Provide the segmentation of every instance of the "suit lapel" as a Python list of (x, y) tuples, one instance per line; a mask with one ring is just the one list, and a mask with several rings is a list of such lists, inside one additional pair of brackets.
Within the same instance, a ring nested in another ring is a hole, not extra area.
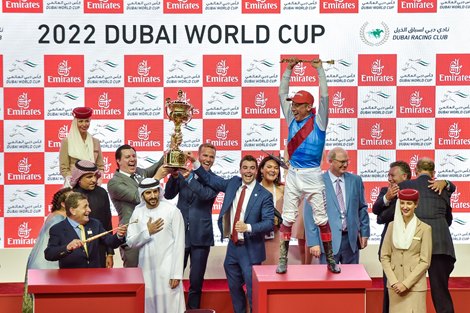
[(129, 186), (133, 187), (134, 186), (138, 186), (138, 184), (136, 180), (127, 176), (128, 175), (123, 174), (120, 172), (116, 172), (115, 175), (116, 175), (120, 178), (122, 183)]
[(345, 196), (345, 205), (346, 213), (347, 215), (350, 210), (349, 209), (350, 195), (351, 193), (347, 191), (350, 190), (351, 190), (352, 180), (352, 176), (347, 173), (344, 173), (345, 189), (344, 187), (343, 193)]
[(64, 232), (71, 240), (76, 239), (80, 239), (80, 238), (75, 230), (66, 218), (64, 221)]
[(241, 185), (241, 179), (240, 182), (235, 186), (233, 186), (237, 188), (227, 188), (224, 196), (224, 200), (222, 210), (220, 213), (219, 217), (222, 221), (222, 229), (223, 237), (229, 238), (231, 231), (230, 225), (231, 227), (231, 209), (238, 189)]

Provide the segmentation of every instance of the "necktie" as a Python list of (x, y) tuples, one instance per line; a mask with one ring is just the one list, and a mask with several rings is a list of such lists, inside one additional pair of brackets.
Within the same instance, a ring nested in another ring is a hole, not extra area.
[(234, 243), (237, 243), (238, 241), (238, 233), (235, 229), (235, 225), (236, 223), (240, 218), (241, 213), (245, 196), (247, 186), (243, 184), (242, 188), (238, 202), (235, 215), (233, 222), (231, 238)]
[(88, 257), (88, 253), (87, 244), (85, 243), (86, 239), (85, 231), (84, 226), (80, 224), (79, 226), (78, 224), (78, 226), (80, 230), (80, 237), (82, 238), (80, 238), (84, 244), (83, 246), (86, 254), (87, 254)]
[(338, 202), (340, 209), (342, 224), (342, 230), (345, 231), (347, 230), (346, 213), (346, 209), (343, 196), (342, 189), (340, 184), (341, 180), (339, 177), (336, 181), (336, 194)]
[(130, 177), (132, 179), (138, 184), (139, 184), (139, 182), (135, 174), (131, 174)]

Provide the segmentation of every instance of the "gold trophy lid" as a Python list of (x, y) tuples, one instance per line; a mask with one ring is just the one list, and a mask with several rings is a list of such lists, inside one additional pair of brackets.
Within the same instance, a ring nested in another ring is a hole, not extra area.
[(181, 106), (187, 106), (192, 107), (192, 106), (189, 102), (186, 97), (186, 93), (184, 93), (180, 88), (178, 91), (178, 95), (176, 100), (172, 100), (170, 97), (166, 98), (166, 105), (169, 106), (176, 106), (174, 105)]

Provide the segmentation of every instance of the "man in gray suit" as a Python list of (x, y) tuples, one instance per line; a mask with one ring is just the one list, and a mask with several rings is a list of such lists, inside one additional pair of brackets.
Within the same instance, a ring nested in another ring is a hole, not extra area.
[(435, 167), (433, 160), (427, 158), (423, 158), (418, 161), (416, 168), (417, 179), (406, 181), (399, 184), (400, 189), (415, 189), (419, 191), (420, 197), (415, 213), (420, 220), (432, 227), (432, 242), (433, 246), (432, 253), (431, 264), (428, 270), (431, 290), (431, 294), (434, 306), (437, 313), (454, 313), (453, 302), (448, 287), (448, 281), (456, 260), (454, 248), (449, 228), (452, 222), (452, 210), (450, 204), (450, 198), (456, 187), (450, 182), (447, 181), (447, 187), (439, 193), (433, 191), (431, 186), (434, 181)]
[[(370, 234), (369, 218), (364, 195), (364, 187), (361, 177), (348, 172), (349, 158), (347, 152), (338, 146), (329, 151), (327, 158), (330, 165), (329, 170), (322, 174), (326, 190), (326, 203), (328, 216), (332, 234), (332, 240), (333, 252), (336, 263), (349, 264), (359, 264), (359, 249), (365, 248)], [(309, 215), (305, 213), (311, 210), (307, 202), (304, 208), (304, 221), (306, 229), (308, 247), (315, 257), (320, 256), (320, 239), (318, 229), (311, 218), (305, 218)], [(322, 251), (320, 262), (326, 265), (326, 260), (324, 251)]]
[[(168, 171), (162, 166), (163, 162), (163, 158), (148, 168), (144, 169), (137, 167), (137, 158), (135, 149), (131, 146), (126, 144), (119, 147), (115, 152), (115, 156), (118, 168), (113, 177), (108, 183), (107, 188), (111, 199), (118, 213), (120, 224), (127, 224), (134, 210), (135, 206), (139, 204), (141, 199), (138, 190), (138, 186), (139, 182), (148, 177), (152, 177), (157, 180), (159, 180), (167, 175)], [(120, 249), (124, 267), (137, 267), (138, 263), (138, 249), (131, 249), (124, 244)]]

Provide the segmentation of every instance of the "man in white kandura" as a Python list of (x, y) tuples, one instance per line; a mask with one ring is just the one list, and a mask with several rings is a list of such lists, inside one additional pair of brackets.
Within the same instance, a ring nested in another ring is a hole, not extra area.
[(127, 244), (131, 248), (135, 247), (139, 249), (139, 259), (138, 266), (142, 269), (145, 285), (145, 313), (183, 313), (185, 309), (184, 291), (182, 281), (185, 244), (185, 233), (183, 217), (177, 207), (164, 199), (160, 199), (160, 182), (152, 178), (145, 178), (139, 185), (139, 192), (142, 201), (136, 207), (130, 219), (130, 224), (128, 230)]

